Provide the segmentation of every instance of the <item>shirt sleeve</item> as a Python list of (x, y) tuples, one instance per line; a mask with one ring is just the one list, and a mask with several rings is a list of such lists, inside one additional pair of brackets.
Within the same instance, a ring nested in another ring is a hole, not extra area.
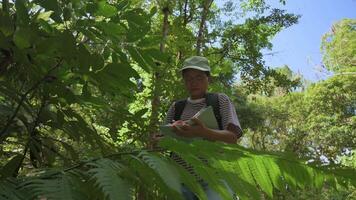
[(242, 136), (242, 131), (240, 123), (237, 116), (235, 107), (229, 97), (225, 94), (220, 93), (219, 96), (219, 100), (220, 112), (222, 120), (223, 129), (231, 131), (235, 133), (240, 137)]
[(164, 124), (167, 124), (172, 123), (173, 119), (174, 119), (175, 107), (174, 105), (176, 104), (174, 103), (173, 102), (167, 112), (167, 114), (164, 121)]

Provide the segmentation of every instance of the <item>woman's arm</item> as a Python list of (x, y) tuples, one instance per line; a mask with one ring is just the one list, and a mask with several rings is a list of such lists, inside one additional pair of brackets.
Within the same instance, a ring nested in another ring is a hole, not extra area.
[(227, 130), (218, 130), (207, 128), (200, 120), (196, 118), (194, 118), (190, 119), (194, 122), (194, 125), (191, 125), (185, 124), (186, 125), (176, 126), (174, 124), (173, 128), (177, 135), (185, 137), (200, 137), (213, 141), (220, 141), (228, 143), (236, 143), (238, 138), (239, 138), (238, 130), (234, 130), (234, 126), (229, 126), (228, 125)]

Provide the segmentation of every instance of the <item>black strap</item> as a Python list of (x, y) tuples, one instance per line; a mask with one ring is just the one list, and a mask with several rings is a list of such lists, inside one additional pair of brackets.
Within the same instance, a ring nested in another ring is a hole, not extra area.
[(176, 121), (181, 119), (181, 116), (185, 107), (187, 100), (188, 99), (182, 99), (184, 100), (179, 100), (175, 102), (175, 111), (174, 120)]
[(216, 119), (218, 123), (219, 129), (222, 130), (223, 130), (222, 121), (220, 110), (219, 100), (218, 98), (218, 94), (214, 93), (207, 93), (205, 96), (207, 106), (212, 106), (213, 108), (214, 114)]
[[(205, 96), (207, 106), (212, 106), (213, 108), (214, 114), (217, 120), (218, 124), (220, 130), (223, 130), (221, 114), (220, 113), (220, 107), (218, 98), (218, 94), (214, 93), (207, 93)], [(174, 119), (175, 121), (180, 120), (187, 101), (187, 99), (182, 99), (184, 100), (179, 100), (175, 102), (175, 112)]]

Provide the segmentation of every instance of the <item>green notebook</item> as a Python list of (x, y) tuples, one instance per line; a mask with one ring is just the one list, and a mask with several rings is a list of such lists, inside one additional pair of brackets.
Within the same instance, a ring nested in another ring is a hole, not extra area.
[[(218, 126), (218, 124), (214, 114), (213, 110), (214, 109), (210, 106), (203, 108), (193, 116), (199, 119), (199, 120), (203, 122), (206, 127), (213, 129), (219, 129)], [(179, 136), (174, 133), (171, 124), (166, 124), (168, 125), (161, 125), (160, 128), (160, 132), (165, 135), (168, 136), (183, 140), (188, 141), (190, 141), (196, 139), (201, 139), (199, 138), (188, 138)], [(192, 124), (194, 123), (190, 120), (188, 120), (187, 122), (188, 124)]]

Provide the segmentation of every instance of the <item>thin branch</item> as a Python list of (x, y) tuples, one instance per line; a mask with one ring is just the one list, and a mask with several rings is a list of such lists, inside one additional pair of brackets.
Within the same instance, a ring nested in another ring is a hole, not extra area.
[(202, 14), (200, 22), (199, 29), (196, 42), (196, 55), (201, 55), (201, 49), (203, 45), (204, 39), (204, 31), (209, 10), (213, 2), (213, 0), (206, 0), (203, 2), (202, 9)]
[(39, 109), (35, 120), (32, 127), (31, 131), (29, 132), (29, 136), (32, 137), (35, 135), (35, 131), (37, 126), (39, 125), (40, 121), (40, 116), (43, 110), (46, 105), (46, 96), (44, 95), (42, 99), (41, 105)]
[(9, 119), (7, 123), (0, 133), (0, 142), (1, 144), (8, 134), (6, 132), (10, 126), (17, 115), (23, 103), (26, 99), (27, 95), (31, 93), (34, 90), (38, 88), (41, 83), (45, 81), (48, 75), (54, 70), (59, 67), (62, 62), (62, 60), (60, 60), (56, 65), (49, 70), (43, 78), (38, 81), (29, 89), (21, 96), (20, 101), (17, 106), (13, 114)]
[(30, 141), (31, 140), (27, 141), (24, 151), (22, 158), (21, 157), (21, 162), (19, 162), (19, 163), (16, 167), (16, 169), (12, 175), (14, 176), (12, 177), (17, 177), (19, 171), (26, 156), (29, 146)]

